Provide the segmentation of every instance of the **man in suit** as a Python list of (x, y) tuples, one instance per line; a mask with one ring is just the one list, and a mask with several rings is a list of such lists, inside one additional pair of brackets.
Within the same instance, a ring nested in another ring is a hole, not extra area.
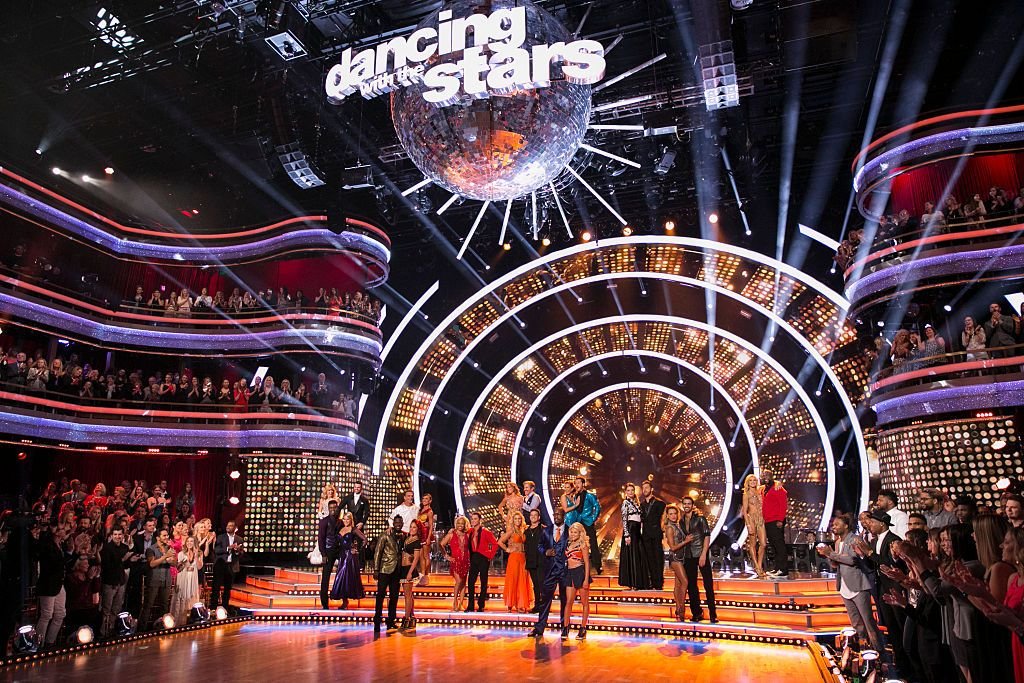
[(862, 643), (870, 643), (871, 648), (879, 652), (884, 652), (883, 638), (874, 617), (871, 601), (875, 577), (871, 569), (854, 551), (854, 545), (863, 542), (860, 536), (852, 532), (852, 523), (848, 515), (838, 515), (832, 519), (831, 527), (835, 540), (835, 550), (823, 544), (817, 547), (818, 554), (831, 561), (836, 570), (836, 588), (841, 596), (852, 625), (856, 630)]
[(328, 503), (328, 514), (319, 521), (318, 530), (318, 547), (323, 559), (320, 593), (321, 607), (325, 610), (329, 609), (328, 594), (330, 579), (334, 566), (340, 556), (339, 537), (338, 530), (339, 526), (338, 505), (337, 501), (331, 499)]
[(224, 533), (217, 536), (214, 547), (214, 563), (212, 597), (212, 609), (216, 610), (219, 601), (227, 611), (230, 607), (230, 597), (235, 575), (239, 570), (239, 559), (243, 551), (243, 543), (241, 534), (236, 531), (236, 523), (232, 520), (227, 522)]
[(578, 476), (575, 481), (575, 489), (580, 501), (580, 513), (577, 521), (583, 524), (589, 540), (590, 550), (590, 559), (592, 570), (599, 574), (603, 574), (601, 553), (596, 534), (596, 524), (600, 511), (600, 505), (596, 495), (586, 489), (586, 479), (582, 476)]
[(155, 517), (146, 517), (140, 531), (132, 536), (132, 547), (131, 562), (125, 594), (125, 608), (137, 619), (141, 618), (145, 591), (145, 584), (150, 576), (150, 568), (146, 558), (146, 552), (155, 543), (157, 521)]
[[(560, 509), (556, 509), (553, 514), (553, 528), (543, 530), (538, 548), (539, 553), (547, 558), (547, 565), (538, 605), (538, 619), (529, 637), (542, 638), (545, 631), (556, 587), (558, 589), (561, 608), (560, 615), (564, 615), (567, 600), (565, 580), (567, 569), (566, 549), (568, 542), (568, 529), (564, 523), (564, 512)], [(565, 620), (560, 616), (560, 622)]]
[(357, 527), (362, 529), (368, 519), (370, 512), (370, 502), (363, 492), (363, 483), (357, 481), (353, 486), (353, 493), (343, 498), (340, 505), (340, 509), (352, 513)]
[[(853, 545), (854, 552), (866, 562), (875, 572), (878, 595), (884, 595), (891, 589), (898, 589), (900, 584), (879, 571), (880, 566), (896, 567), (906, 572), (907, 568), (902, 562), (895, 559), (892, 554), (892, 544), (900, 539), (891, 531), (892, 521), (888, 514), (877, 508), (869, 518), (870, 531), (875, 535), (876, 539), (872, 546), (862, 541)], [(914, 671), (909, 655), (903, 647), (903, 629), (907, 614), (903, 608), (889, 604), (882, 600), (876, 600), (882, 621), (887, 630), (889, 644), (891, 645), (896, 666), (899, 671), (909, 675)]]
[(665, 503), (654, 495), (653, 485), (648, 479), (641, 484), (641, 531), (640, 540), (642, 552), (646, 560), (646, 565), (651, 573), (649, 585), (655, 590), (663, 590), (665, 560), (664, 556), (663, 541), (662, 519), (665, 511)]
[(693, 499), (685, 496), (682, 500), (682, 517), (679, 524), (685, 537), (689, 536), (693, 539), (683, 547), (684, 567), (687, 578), (687, 590), (691, 612), (691, 621), (700, 622), (703, 618), (697, 581), (698, 573), (701, 575), (711, 623), (718, 623), (717, 610), (714, 591), (712, 569), (708, 557), (711, 533), (707, 519), (695, 509)]
[[(483, 612), (488, 593), (488, 578), (490, 563), (496, 553), (498, 546), (497, 542), (493, 534), (481, 525), (482, 519), (480, 513), (474, 512), (470, 516), (470, 568), (468, 578), (469, 585), (468, 592), (469, 599), (466, 612), (478, 611)], [(478, 576), (480, 580), (480, 589), (477, 609), (474, 611), (474, 603), (476, 583)]]
[(531, 612), (535, 613), (539, 612), (541, 600), (541, 589), (545, 573), (546, 559), (540, 548), (546, 527), (541, 523), (541, 514), (539, 509), (535, 508), (529, 511), (529, 525), (526, 530), (524, 547), (526, 558), (526, 569), (530, 575), (534, 593), (534, 606)]

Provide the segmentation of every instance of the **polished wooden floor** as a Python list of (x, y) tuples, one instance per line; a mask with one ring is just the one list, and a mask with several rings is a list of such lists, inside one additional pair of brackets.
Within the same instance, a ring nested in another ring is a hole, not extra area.
[(308, 682), (388, 681), (506, 683), (573, 680), (583, 682), (630, 680), (637, 681), (674, 680), (690, 683), (788, 681), (816, 683), (824, 679), (808, 648), (719, 641), (711, 643), (590, 633), (586, 641), (561, 643), (553, 631), (541, 643), (525, 637), (524, 632), (483, 628), (461, 629), (420, 626), (416, 635), (382, 635), (376, 641), (369, 626), (358, 626), (248, 623), (224, 626), (92, 651), (75, 657), (64, 657), (29, 666), (0, 669), (1, 681), (154, 681), (158, 683), (240, 681), (303, 683)]

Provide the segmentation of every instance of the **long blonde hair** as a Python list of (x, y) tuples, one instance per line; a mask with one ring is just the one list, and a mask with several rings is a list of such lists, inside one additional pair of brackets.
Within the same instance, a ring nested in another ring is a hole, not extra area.
[[(748, 490), (748, 484), (752, 478), (759, 486), (760, 482), (758, 475), (752, 473), (748, 475), (744, 478), (744, 482), (743, 486), (744, 490)], [(756, 491), (756, 486), (754, 488)]]
[(586, 529), (583, 524), (579, 522), (574, 522), (569, 529), (570, 533), (574, 528), (579, 532), (578, 543), (581, 545), (585, 552), (589, 552), (590, 545), (589, 544), (589, 538), (586, 532)]
[(469, 527), (470, 526), (469, 521), (467, 517), (463, 515), (458, 515), (454, 521), (453, 530), (458, 531), (459, 529), (460, 522), (465, 522), (465, 529), (462, 533), (468, 533)]
[(674, 504), (668, 504), (665, 508), (660, 525), (663, 533), (667, 532), (669, 521), (668, 512), (673, 509), (677, 514), (677, 521), (683, 517), (680, 508)]
[[(514, 531), (522, 533), (527, 526), (525, 517), (521, 511), (515, 509), (509, 516), (509, 522), (510, 526)], [(519, 523), (515, 522), (518, 517)]]

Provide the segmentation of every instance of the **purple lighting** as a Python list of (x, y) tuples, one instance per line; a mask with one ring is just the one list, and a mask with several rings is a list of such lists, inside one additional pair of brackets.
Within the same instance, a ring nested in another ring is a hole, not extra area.
[(874, 405), (879, 425), (925, 416), (975, 410), (1017, 406), (1024, 405), (1024, 379), (984, 384), (934, 389), (880, 401)]
[(380, 341), (371, 337), (334, 328), (320, 329), (299, 329), (291, 328), (258, 332), (226, 333), (190, 333), (164, 329), (127, 327), (105, 324), (47, 306), (31, 302), (0, 292), (0, 307), (12, 317), (27, 319), (39, 324), (78, 334), (102, 342), (212, 353), (216, 354), (230, 350), (254, 350), (272, 352), (279, 347), (298, 344), (332, 347), (363, 353), (378, 359), (382, 348)]
[(379, 242), (363, 234), (348, 231), (337, 234), (325, 228), (297, 230), (245, 244), (206, 246), (187, 246), (156, 244), (121, 238), (33, 198), (7, 185), (0, 183), (0, 201), (22, 209), (33, 216), (93, 242), (114, 253), (159, 260), (194, 262), (200, 264), (217, 264), (223, 261), (237, 261), (260, 258), (270, 253), (290, 249), (308, 250), (312, 248), (359, 251), (378, 261), (385, 272), (391, 255), (390, 250)]
[(229, 429), (193, 424), (183, 424), (179, 427), (151, 427), (103, 424), (78, 424), (63, 420), (58, 420), (33, 414), (4, 413), (5, 433), (30, 438), (91, 444), (96, 443), (129, 446), (145, 446), (187, 448), (278, 449), (305, 449), (347, 454), (354, 453), (355, 439), (347, 430), (336, 432), (307, 431), (299, 428), (284, 429), (277, 426), (267, 427), (251, 426)]

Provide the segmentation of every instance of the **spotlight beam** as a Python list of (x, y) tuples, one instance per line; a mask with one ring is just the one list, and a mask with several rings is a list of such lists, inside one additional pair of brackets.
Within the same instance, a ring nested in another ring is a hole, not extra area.
[(600, 155), (607, 157), (638, 169), (641, 168), (641, 164), (606, 151), (594, 147), (581, 142), (580, 147)]
[(429, 185), (432, 181), (428, 178), (424, 178), (423, 180), (411, 187), (401, 192), (401, 196), (406, 197), (415, 192)]
[(592, 112), (599, 112), (608, 110), (623, 106), (645, 102), (653, 99), (653, 94), (643, 95), (614, 101), (592, 107)]
[[(551, 190), (557, 206), (560, 215), (570, 238), (575, 237), (570, 227), (560, 199), (552, 181), (548, 183)], [(571, 171), (571, 169), (567, 164), (567, 168)]]
[(513, 200), (509, 199), (506, 204), (506, 208), (504, 214), (498, 244), (500, 245), (504, 243), (512, 206)]
[(606, 81), (592, 88), (592, 92), (596, 93), (621, 81), (648, 67), (653, 65), (661, 61), (667, 57), (666, 52), (661, 54)]
[(486, 211), (490, 204), (490, 200), (484, 202), (471, 228), (471, 229), (457, 255), (457, 260), (461, 261)]
[(457, 201), (460, 196), (454, 193), (450, 198), (437, 209), (436, 214), (441, 216), (447, 209), (451, 207), (453, 203)]
[(627, 225), (627, 221), (590, 185), (570, 166), (568, 164), (565, 168), (594, 196), (595, 196), (604, 207), (617, 218), (622, 225)]

